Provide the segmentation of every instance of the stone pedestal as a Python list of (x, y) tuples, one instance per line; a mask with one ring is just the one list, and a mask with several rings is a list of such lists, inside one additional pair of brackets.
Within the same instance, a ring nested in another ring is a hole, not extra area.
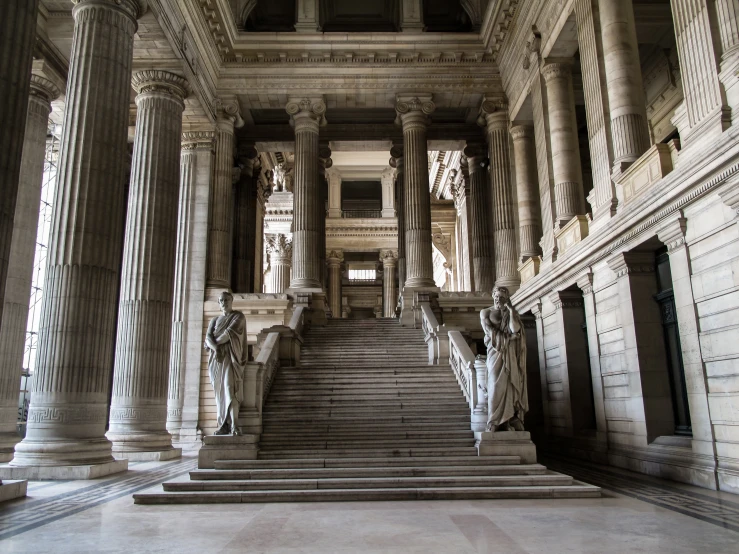
[(73, 9), (75, 27), (67, 90), (51, 239), (48, 251), (43, 314), (40, 323), (38, 353), (26, 437), (15, 447), (15, 456), (11, 463), (13, 476), (45, 479), (84, 479), (98, 477), (127, 469), (127, 461), (115, 461), (111, 453), (111, 443), (105, 438), (120, 268), (125, 156), (129, 115), (133, 38), (137, 28), (136, 19), (145, 12), (146, 2), (135, 0), (108, 1), (80, 0)]
[(486, 431), (479, 434), (479, 439), (477, 444), (479, 456), (519, 456), (522, 464), (535, 464), (537, 460), (536, 452), (536, 448), (530, 437), (530, 433), (526, 431), (512, 431), (492, 432)]
[(213, 469), (215, 460), (257, 460), (259, 435), (246, 434), (239, 436), (234, 436), (226, 435), (222, 436), (212, 435), (203, 437), (203, 445), (198, 454), (198, 469)]
[(27, 495), (27, 488), (28, 480), (7, 480), (0, 483), (0, 503), (11, 500), (24, 497)]

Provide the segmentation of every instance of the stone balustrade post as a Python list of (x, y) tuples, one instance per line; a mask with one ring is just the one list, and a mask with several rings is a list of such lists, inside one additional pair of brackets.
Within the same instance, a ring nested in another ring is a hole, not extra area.
[(39, 214), (49, 115), (51, 111), (51, 102), (60, 96), (64, 81), (59, 75), (49, 75), (50, 79), (34, 71), (31, 77), (31, 85), (23, 144), (21, 165), (5, 291), (0, 329), (0, 461), (5, 462), (12, 460), (14, 445), (20, 440), (17, 433), (19, 384), (24, 355)]
[(321, 291), (320, 247), (321, 221), (321, 199), (318, 170), (319, 156), (319, 127), (324, 123), (326, 106), (321, 96), (311, 98), (291, 98), (288, 102), (286, 109), (293, 122), (295, 133), (294, 202), (293, 223), (293, 255), (291, 289)]
[(48, 250), (42, 317), (40, 321), (38, 351), (26, 436), (16, 447), (11, 465), (15, 475), (23, 475), (22, 467), (37, 478), (93, 478), (124, 470), (128, 461), (114, 461), (105, 432), (107, 420), (122, 242), (123, 182), (129, 113), (133, 44), (138, 19), (146, 10), (146, 2), (139, 0), (79, 0), (72, 11), (75, 27), (69, 70), (51, 238)]
[(489, 292), (493, 290), (495, 279), (495, 260), (493, 248), (493, 237), (491, 221), (491, 213), (490, 184), (488, 178), (488, 161), (483, 144), (468, 143), (464, 152), (470, 184), (470, 204), (471, 252), (473, 275), (474, 291)]
[(395, 281), (395, 272), (397, 264), (397, 253), (391, 250), (384, 250), (380, 252), (380, 260), (383, 265), (383, 317), (391, 318), (395, 316), (395, 310), (397, 302), (397, 291)]
[(333, 319), (338, 319), (342, 317), (341, 303), (342, 297), (342, 265), (344, 261), (344, 256), (342, 251), (332, 250), (326, 254), (328, 273), (328, 300)]
[(430, 95), (398, 95), (396, 105), (399, 120), (402, 124), (404, 140), (405, 167), (404, 176), (405, 226), (406, 287), (434, 287), (432, 253), (431, 213), (428, 174), (428, 151), (426, 135), (429, 120), (428, 116), (436, 109)]
[(511, 127), (510, 132), (513, 141), (517, 192), (519, 229), (519, 261), (523, 262), (530, 258), (541, 256), (540, 241), (542, 237), (541, 220), (541, 213), (539, 201), (539, 189), (536, 171), (536, 165), (534, 135), (534, 128), (530, 125), (519, 124)]
[(172, 448), (171, 436), (166, 429), (167, 403), (175, 272), (182, 122), (187, 83), (182, 77), (163, 71), (142, 71), (133, 74), (133, 85), (136, 91), (137, 116), (122, 269), (113, 386), (108, 437), (113, 443), (113, 451), (116, 456), (136, 460), (163, 460), (181, 456), (181, 450)]
[(289, 238), (282, 234), (266, 235), (266, 246), (269, 257), (270, 270), (266, 284), (266, 292), (283, 294), (289, 288), (291, 281), (291, 269), (293, 257), (293, 243)]

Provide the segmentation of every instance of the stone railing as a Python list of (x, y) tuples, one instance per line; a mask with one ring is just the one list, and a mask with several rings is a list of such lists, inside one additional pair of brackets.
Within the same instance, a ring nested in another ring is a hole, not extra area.
[(452, 369), (471, 410), (475, 409), (477, 397), (477, 376), (475, 370), (475, 359), (474, 355), (459, 331), (449, 331), (448, 335), (449, 339), (449, 362)]
[(429, 365), (437, 365), (448, 358), (449, 352), (449, 341), (448, 330), (445, 325), (439, 325), (437, 318), (432, 310), (429, 302), (421, 302), (419, 307), (422, 317), (422, 325), (428, 350)]

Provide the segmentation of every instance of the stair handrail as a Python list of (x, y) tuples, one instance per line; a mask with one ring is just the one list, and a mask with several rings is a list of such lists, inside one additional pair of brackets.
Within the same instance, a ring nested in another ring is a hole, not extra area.
[(477, 377), (475, 367), (475, 356), (459, 330), (452, 330), (448, 331), (449, 345), (449, 362), (452, 369), (472, 412), (475, 408), (477, 397)]
[(257, 378), (257, 382), (260, 389), (257, 394), (261, 401), (259, 409), (260, 415), (264, 401), (269, 393), (279, 362), (279, 352), (280, 332), (270, 332), (267, 336), (256, 360), (259, 365), (259, 370)]

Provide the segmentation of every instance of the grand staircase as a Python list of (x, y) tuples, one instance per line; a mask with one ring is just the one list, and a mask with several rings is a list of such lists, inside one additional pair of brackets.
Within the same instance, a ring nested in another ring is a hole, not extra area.
[(521, 464), (518, 456), (478, 456), (470, 423), (469, 409), (449, 365), (430, 366), (422, 330), (402, 328), (395, 319), (339, 320), (308, 330), (301, 354), (301, 366), (280, 368), (265, 406), (258, 460), (216, 460), (215, 469), (191, 471), (189, 481), (163, 483), (164, 492), (133, 495), (137, 504), (245, 502), (530, 498), (569, 497), (599, 497), (600, 489), (548, 470), (540, 464)]

